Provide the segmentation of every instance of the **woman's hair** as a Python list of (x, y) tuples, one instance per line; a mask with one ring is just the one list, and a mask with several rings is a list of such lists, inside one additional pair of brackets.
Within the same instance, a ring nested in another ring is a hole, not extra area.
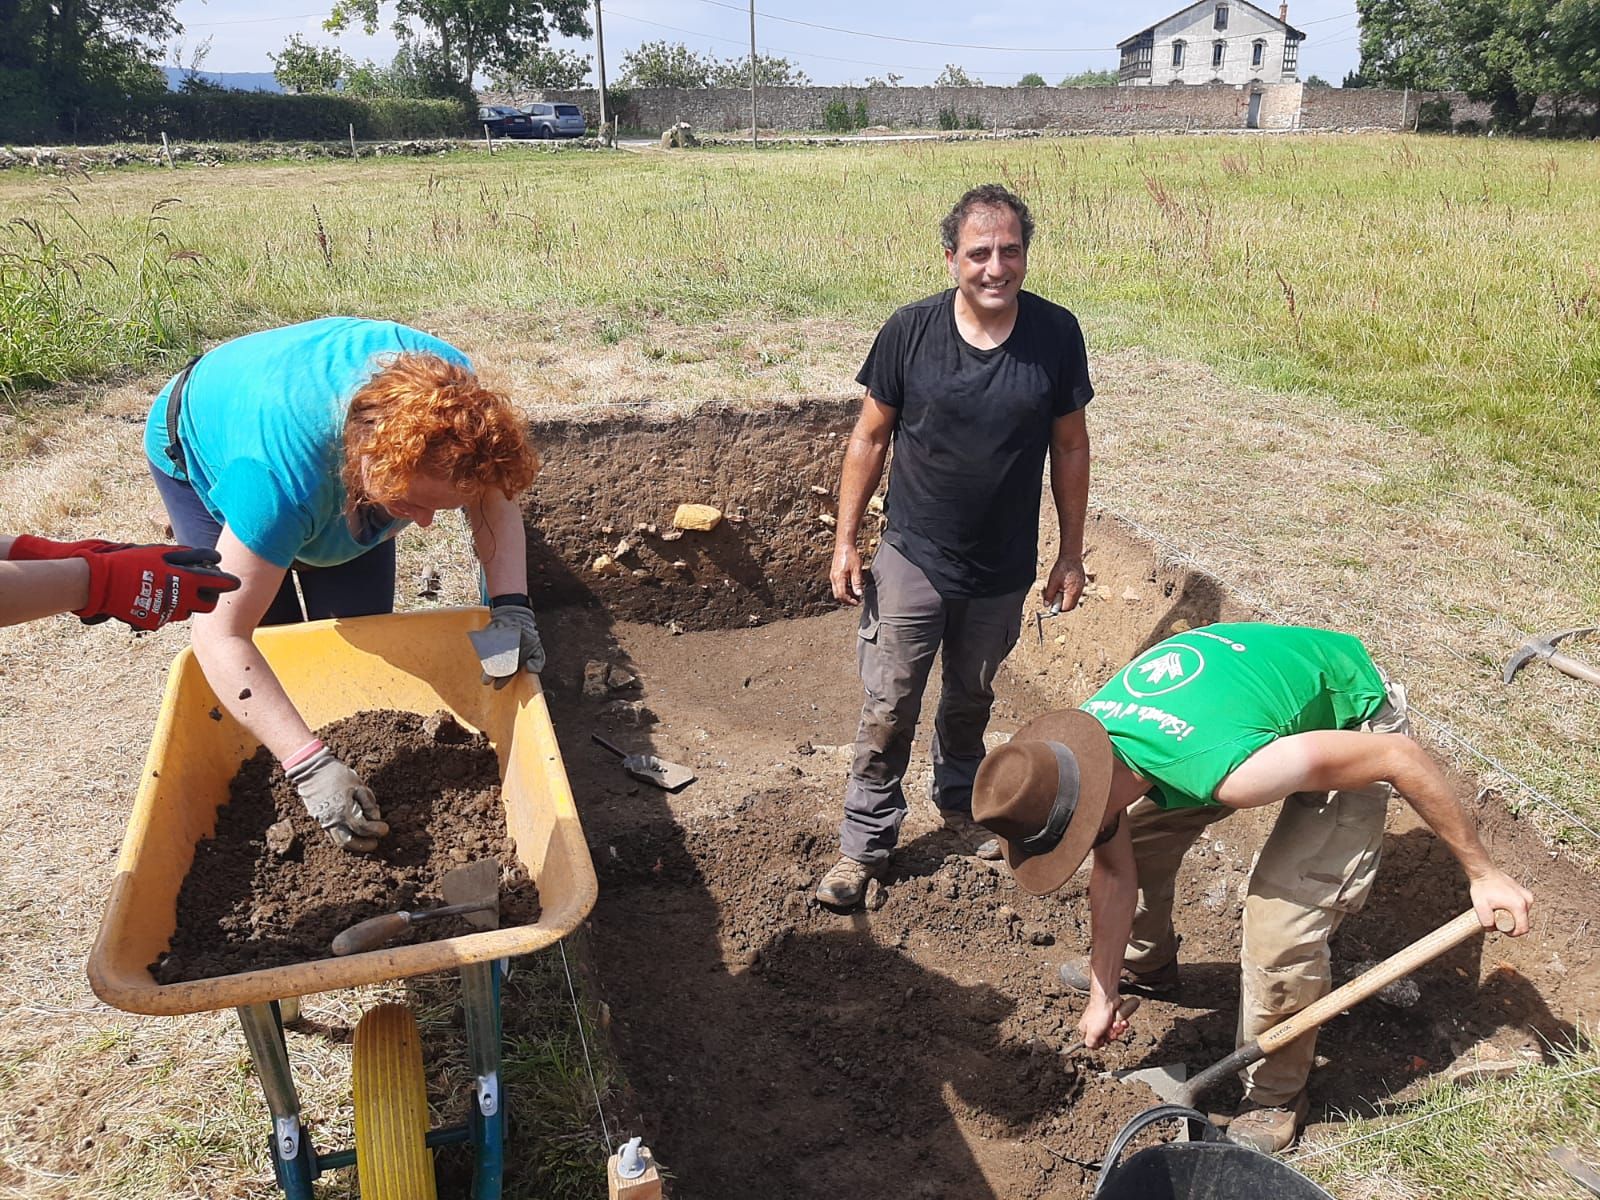
[(347, 513), (353, 522), (357, 508), (375, 496), (400, 496), (419, 473), (443, 477), (471, 497), (496, 488), (511, 498), (528, 488), (540, 469), (540, 460), (507, 396), (484, 386), (470, 369), (429, 353), (402, 353), (375, 374), (352, 398), (345, 423), (342, 477), (347, 492)]

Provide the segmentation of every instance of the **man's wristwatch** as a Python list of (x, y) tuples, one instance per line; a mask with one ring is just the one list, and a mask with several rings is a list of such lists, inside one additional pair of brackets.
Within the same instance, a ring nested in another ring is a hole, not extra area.
[(531, 599), (528, 593), (506, 593), (491, 597), (489, 603), (490, 610), (504, 607), (516, 607), (531, 608)]

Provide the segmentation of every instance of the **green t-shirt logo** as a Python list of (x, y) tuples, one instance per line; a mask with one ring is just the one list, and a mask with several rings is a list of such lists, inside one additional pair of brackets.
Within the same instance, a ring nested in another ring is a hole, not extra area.
[(1147, 698), (1169, 693), (1190, 683), (1201, 674), (1205, 666), (1205, 659), (1198, 648), (1185, 644), (1168, 642), (1157, 646), (1138, 659), (1126, 669), (1123, 684), (1128, 693), (1139, 698)]

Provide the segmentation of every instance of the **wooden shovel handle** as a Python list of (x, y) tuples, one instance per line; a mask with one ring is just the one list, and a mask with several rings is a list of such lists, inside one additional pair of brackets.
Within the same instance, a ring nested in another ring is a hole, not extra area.
[[(1468, 910), (1262, 1034), (1257, 1044), (1265, 1055), (1271, 1054), (1447, 951), (1485, 932), (1475, 910)], [(1495, 910), (1496, 929), (1508, 933), (1516, 925), (1513, 916), (1504, 910)]]

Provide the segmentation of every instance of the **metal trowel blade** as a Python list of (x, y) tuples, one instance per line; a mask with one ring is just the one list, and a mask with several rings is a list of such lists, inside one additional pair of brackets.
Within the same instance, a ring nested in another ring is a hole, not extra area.
[(441, 889), (446, 905), (477, 904), (487, 905), (482, 910), (463, 914), (461, 919), (477, 928), (488, 929), (498, 928), (500, 865), (495, 859), (485, 859), (448, 871), (441, 881)]
[(697, 778), (688, 768), (653, 755), (627, 755), (622, 762), (623, 768), (630, 776), (668, 791), (679, 791)]
[(520, 632), (514, 627), (489, 627), (481, 630), (471, 631), (467, 635), (482, 665), (484, 673), (494, 678), (501, 678), (515, 674), (519, 665), (520, 655)]

